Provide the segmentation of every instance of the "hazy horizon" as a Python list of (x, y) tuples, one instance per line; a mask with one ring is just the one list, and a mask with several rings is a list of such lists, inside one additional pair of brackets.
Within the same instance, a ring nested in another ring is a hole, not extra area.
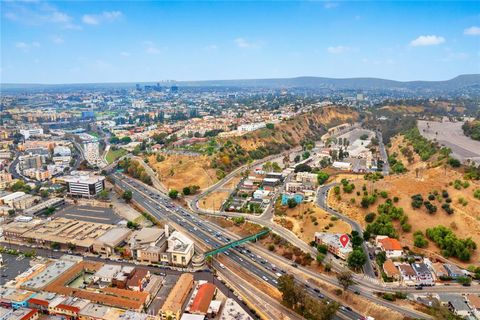
[(227, 81), (245, 81), (268, 80), (274, 80), (306, 78), (320, 78), (339, 80), (362, 79), (374, 79), (399, 82), (401, 83), (416, 82), (439, 82), (451, 80), (461, 76), (469, 76), (476, 75), (480, 76), (480, 74), (471, 73), (469, 74), (460, 74), (451, 78), (446, 79), (432, 80), (417, 79), (411, 80), (401, 80), (381, 78), (365, 76), (357, 77), (336, 78), (332, 77), (316, 76), (304, 76), (284, 77), (274, 78), (270, 77), (235, 79), (211, 79), (189, 80), (181, 80), (169, 79), (145, 81), (133, 81), (111, 82), (82, 82), (60, 83), (40, 83), (16, 82), (18, 83), (10, 82), (0, 82), (0, 85), (30, 85), (34, 86), (36, 85), (40, 86), (71, 85), (94, 84), (137, 84), (174, 83), (187, 83), (204, 82)]

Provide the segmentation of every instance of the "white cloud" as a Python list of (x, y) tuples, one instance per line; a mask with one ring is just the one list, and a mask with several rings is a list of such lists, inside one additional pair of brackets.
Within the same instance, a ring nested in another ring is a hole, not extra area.
[(465, 29), (464, 32), (465, 35), (478, 36), (480, 36), (480, 27), (476, 26), (472, 26), (472, 27)]
[(456, 52), (449, 48), (446, 48), (445, 50), (447, 54), (446, 56), (438, 60), (444, 62), (468, 60), (467, 59), (470, 57), (468, 53), (462, 52)]
[(55, 11), (51, 14), (50, 18), (52, 22), (57, 23), (67, 23), (71, 21), (72, 19), (71, 17), (66, 14), (62, 12), (56, 11)]
[(103, 70), (105, 69), (109, 69), (113, 66), (107, 62), (103, 61), (104, 60), (96, 59), (92, 65), (95, 69), (99, 69)]
[(422, 35), (417, 38), (413, 40), (410, 42), (410, 46), (426, 46), (437, 45), (441, 44), (445, 42), (445, 38), (441, 36), (431, 35)]
[(217, 50), (218, 48), (218, 46), (213, 44), (212, 45), (208, 45), (204, 47), (204, 49), (210, 51)]
[(80, 27), (74, 24), (73, 18), (66, 13), (59, 10), (54, 6), (46, 2), (40, 1), (24, 1), (20, 2), (16, 1), (4, 1), (2, 9), (5, 12), (3, 16), (7, 19), (13, 21), (26, 25), (31, 25), (36, 26), (46, 24), (56, 24), (68, 29), (79, 29)]
[(351, 48), (350, 47), (342, 46), (331, 46), (327, 48), (327, 51), (332, 54), (341, 54), (351, 50)]
[(235, 43), (237, 47), (245, 49), (250, 48), (259, 48), (261, 47), (261, 43), (256, 42), (252, 42), (242, 37), (240, 37), (235, 39), (234, 38), (234, 43)]
[(63, 37), (62, 37), (58, 35), (52, 35), (50, 38), (52, 42), (56, 44), (60, 44), (64, 43), (64, 41)]
[(96, 16), (92, 15), (84, 15), (82, 18), (82, 22), (86, 24), (93, 25), (95, 25), (99, 24), (99, 20)]
[(122, 12), (118, 11), (105, 11), (99, 14), (86, 14), (82, 16), (82, 22), (89, 25), (98, 25), (104, 22), (111, 22), (115, 21), (119, 19), (123, 16)]
[(131, 55), (129, 52), (124, 51), (120, 53), (121, 56), (128, 57)]
[(327, 9), (332, 9), (338, 7), (339, 4), (334, 2), (325, 2), (324, 4), (324, 8)]
[(18, 42), (15, 44), (16, 48), (21, 49), (26, 49), (30, 46), (27, 43), (23, 42)]
[(156, 54), (160, 53), (160, 49), (158, 48), (157, 47), (154, 42), (150, 41), (144, 41), (143, 44), (145, 47), (145, 52), (148, 54)]
[(33, 48), (37, 48), (41, 46), (40, 45), (38, 42), (35, 41), (30, 43), (24, 42), (16, 42), (15, 45), (16, 48), (22, 50), (26, 52)]

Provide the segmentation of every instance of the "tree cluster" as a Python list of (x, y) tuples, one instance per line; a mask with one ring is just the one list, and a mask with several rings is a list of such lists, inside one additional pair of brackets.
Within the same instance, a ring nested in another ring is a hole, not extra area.
[(442, 255), (446, 257), (454, 257), (458, 258), (463, 261), (469, 261), (473, 252), (477, 247), (476, 243), (470, 238), (464, 239), (460, 239), (456, 237), (452, 230), (446, 227), (442, 226), (438, 226), (436, 227), (427, 229), (426, 232), (427, 237), (435, 243), (441, 250)]
[(427, 139), (422, 136), (417, 128), (413, 128), (409, 130), (404, 134), (405, 137), (413, 147), (414, 151), (419, 155), (422, 161), (426, 161), (437, 152), (438, 148), (437, 144)]
[(310, 296), (303, 287), (295, 283), (294, 277), (291, 275), (283, 275), (278, 280), (278, 286), (279, 290), (282, 294), (282, 301), (284, 305), (293, 310), (305, 318), (313, 320), (328, 320), (333, 318), (339, 307), (339, 305), (335, 302), (326, 303), (326, 301)]
[(118, 166), (123, 169), (125, 173), (126, 173), (134, 178), (138, 179), (145, 183), (149, 185), (152, 185), (152, 181), (150, 177), (145, 170), (141, 164), (134, 160), (133, 161), (128, 158), (126, 158), (119, 162)]
[(462, 127), (464, 134), (470, 137), (475, 140), (480, 140), (480, 122), (479, 120), (476, 120), (472, 121), (468, 121), (463, 124)]

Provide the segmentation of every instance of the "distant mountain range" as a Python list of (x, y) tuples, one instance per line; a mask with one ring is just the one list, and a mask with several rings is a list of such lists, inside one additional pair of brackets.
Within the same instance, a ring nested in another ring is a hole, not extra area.
[[(277, 89), (301, 88), (335, 90), (380, 90), (437, 91), (480, 90), (480, 74), (468, 74), (466, 75), (460, 75), (452, 79), (443, 81), (409, 81), (405, 82), (376, 78), (343, 78), (343, 79), (319, 77), (306, 77), (284, 78), (232, 80), (179, 81), (159, 82), (161, 86), (167, 86), (176, 85), (180, 87), (184, 86), (193, 87), (222, 87), (255, 88), (279, 88)], [(9, 91), (12, 90), (45, 90), (75, 88), (94, 88), (98, 89), (105, 88), (116, 88), (120, 89), (133, 88), (136, 83), (113, 83), (57, 84), (11, 84), (5, 83), (0, 85), (1, 90)], [(141, 85), (151, 85), (155, 82), (149, 82), (147, 83), (138, 83)]]
[(210, 81), (191, 81), (177, 82), (177, 85), (194, 86), (217, 86), (240, 87), (254, 87), (277, 88), (322, 88), (329, 89), (346, 90), (350, 89), (355, 90), (394, 89), (408, 89), (412, 90), (419, 89), (428, 89), (437, 90), (441, 89), (452, 90), (475, 86), (480, 88), (480, 74), (469, 74), (467, 75), (460, 75), (452, 79), (443, 81), (411, 81), (405, 82), (376, 78), (343, 78), (343, 79), (319, 77), (301, 77), (289, 78), (267, 79), (226, 80)]

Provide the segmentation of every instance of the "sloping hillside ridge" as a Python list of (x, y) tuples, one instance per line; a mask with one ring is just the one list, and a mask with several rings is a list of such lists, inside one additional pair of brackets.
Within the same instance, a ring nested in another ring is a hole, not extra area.
[(312, 111), (293, 118), (275, 125), (273, 130), (264, 128), (234, 139), (233, 142), (238, 143), (244, 150), (251, 151), (261, 147), (267, 147), (273, 144), (287, 145), (293, 147), (300, 145), (303, 140), (317, 140), (326, 132), (328, 128), (347, 122), (352, 123), (358, 120), (358, 112), (350, 108), (344, 107), (331, 106), (316, 109)]

